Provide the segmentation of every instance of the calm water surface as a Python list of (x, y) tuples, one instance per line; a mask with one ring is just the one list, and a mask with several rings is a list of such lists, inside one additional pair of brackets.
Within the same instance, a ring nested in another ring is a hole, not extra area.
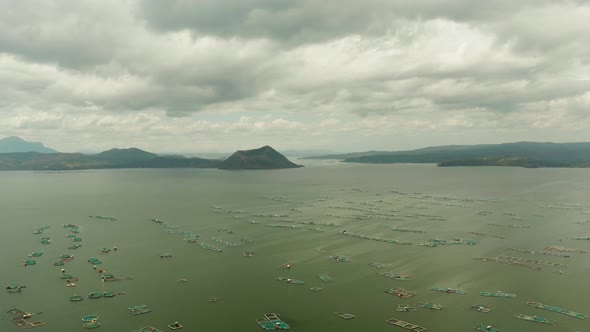
[[(590, 319), (582, 320), (526, 306), (529, 299), (590, 315), (590, 253), (571, 253), (569, 258), (522, 253), (508, 250), (513, 247), (538, 252), (551, 245), (590, 251), (590, 241), (571, 239), (590, 233), (590, 169), (438, 168), (432, 165), (363, 165), (313, 162), (303, 169), (272, 171), (167, 170), (106, 170), (71, 172), (0, 172), (0, 284), (17, 283), (28, 286), (19, 294), (0, 293), (0, 332), (20, 331), (6, 312), (14, 307), (39, 314), (34, 317), (47, 323), (38, 331), (82, 331), (81, 317), (88, 314), (100, 315), (101, 331), (131, 331), (150, 325), (167, 331), (167, 325), (179, 320), (187, 331), (263, 331), (254, 321), (268, 312), (276, 312), (297, 331), (405, 331), (385, 323), (387, 318), (397, 318), (440, 332), (472, 331), (476, 324), (493, 325), (505, 331), (590, 331)], [(473, 258), (507, 256), (563, 264), (568, 267), (537, 265), (541, 271), (505, 264), (478, 261)], [(75, 255), (75, 260), (65, 265), (67, 272), (81, 279), (75, 287), (66, 288), (55, 263), (63, 253)], [(408, 313), (395, 312), (398, 303), (433, 302), (447, 307), (442, 311), (422, 309)], [(99, 267), (120, 277), (132, 276), (134, 280), (103, 282), (87, 260), (94, 257), (104, 261)], [(85, 296), (92, 291), (125, 291), (125, 295), (73, 303), (67, 299), (74, 294)], [(556, 327), (512, 319), (516, 313), (535, 315), (557, 320)], [(469, 239), (477, 241), (477, 245), (420, 246), (433, 240)], [(63, 225), (79, 225), (82, 248), (67, 250), (73, 243)], [(384, 293), (386, 289), (398, 287), (417, 293), (412, 299), (401, 299)], [(479, 297), (479, 292), (498, 290), (518, 294), (516, 299)], [(133, 317), (126, 308), (140, 303), (149, 306), (153, 312)], [(491, 305), (495, 310), (486, 314), (467, 310), (466, 306), (480, 303)], [(411, 280), (401, 281), (379, 276), (378, 272), (409, 273)], [(32, 251), (43, 251), (35, 266), (22, 267), (22, 263)], [(431, 291), (432, 286), (465, 290), (466, 296)], [(305, 281), (304, 285), (289, 284), (275, 280), (278, 275)], [(346, 234), (412, 243), (403, 245), (353, 237)], [(333, 312), (351, 312), (357, 318), (344, 321)], [(329, 259), (331, 255), (347, 256), (352, 262), (342, 263)], [(200, 247), (200, 241), (223, 250), (220, 254)], [(115, 216), (117, 221), (91, 219), (90, 215)], [(99, 249), (118, 247), (118, 251), (102, 256)], [(42, 235), (32, 234), (37, 227), (50, 226)], [(380, 270), (367, 265), (373, 261), (388, 266)], [(334, 281), (322, 282), (317, 275), (328, 274)], [(197, 243), (187, 243), (186, 236), (198, 235)], [(281, 264), (294, 263), (292, 270), (280, 270)], [(51, 245), (40, 244), (43, 236), (51, 237)], [(244, 250), (255, 251), (254, 257), (242, 257)], [(391, 227), (424, 232), (394, 232)], [(238, 245), (230, 248), (213, 238)], [(151, 223), (150, 218), (160, 218), (165, 224)], [(173, 258), (160, 258), (161, 253), (173, 254)], [(322, 287), (320, 292), (309, 291), (310, 287)], [(217, 303), (209, 303), (210, 297), (218, 297)]]

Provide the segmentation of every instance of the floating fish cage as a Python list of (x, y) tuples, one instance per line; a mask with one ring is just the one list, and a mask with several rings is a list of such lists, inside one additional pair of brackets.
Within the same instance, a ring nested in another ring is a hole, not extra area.
[(355, 315), (349, 313), (339, 312), (334, 313), (334, 314), (346, 320), (352, 319), (356, 317)]

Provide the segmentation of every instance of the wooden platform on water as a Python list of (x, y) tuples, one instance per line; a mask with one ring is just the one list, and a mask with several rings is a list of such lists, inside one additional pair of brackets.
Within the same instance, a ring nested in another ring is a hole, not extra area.
[(145, 305), (136, 305), (138, 306), (134, 306), (128, 307), (128, 310), (134, 315), (139, 315), (149, 313), (152, 311), (150, 308)]
[(394, 288), (396, 289), (391, 289), (385, 290), (386, 293), (397, 296), (397, 297), (404, 298), (404, 299), (412, 297), (416, 295), (415, 293), (399, 288)]
[(427, 329), (423, 327), (407, 322), (393, 318), (391, 318), (385, 321), (388, 323), (411, 331), (418, 332), (422, 332), (427, 331)]
[(444, 309), (444, 306), (440, 305), (441, 304), (427, 303), (416, 303), (416, 306), (427, 309), (437, 310), (441, 310)]
[(150, 326), (147, 326), (140, 329), (132, 331), (134, 332), (164, 332), (164, 331), (154, 327)]
[(12, 320), (19, 326), (22, 328), (26, 329), (44, 326), (46, 322), (38, 321), (29, 321), (29, 320), (32, 316), (32, 314), (24, 311), (20, 309), (12, 309), (7, 312), (15, 316)]

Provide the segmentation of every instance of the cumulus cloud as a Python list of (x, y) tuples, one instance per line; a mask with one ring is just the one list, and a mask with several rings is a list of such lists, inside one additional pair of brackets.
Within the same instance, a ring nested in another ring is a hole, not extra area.
[(125, 142), (161, 150), (176, 148), (182, 139), (192, 138), (195, 143), (182, 145), (182, 151), (227, 149), (245, 142), (266, 144), (282, 140), (288, 149), (313, 144), (340, 150), (361, 149), (391, 149), (464, 141), (461, 135), (480, 141), (535, 139), (546, 134), (546, 140), (587, 140), (590, 73), (590, 5), (583, 1), (559, 1), (539, 0), (480, 2), (465, 0), (390, 1), (380, 0), (327, 2), (314, 0), (186, 0), (25, 1), (5, 0), (7, 10), (0, 12), (0, 133), (26, 136), (41, 141), (51, 140), (56, 148), (77, 149), (69, 137), (81, 134), (88, 149)]

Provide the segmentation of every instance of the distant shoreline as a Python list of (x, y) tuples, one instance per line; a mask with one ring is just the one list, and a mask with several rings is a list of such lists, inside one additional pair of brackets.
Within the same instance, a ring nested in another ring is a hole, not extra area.
[(162, 156), (135, 148), (121, 149), (113, 149), (93, 155), (87, 155), (79, 153), (48, 153), (30, 152), (0, 153), (0, 170), (8, 171), (15, 170), (44, 171), (59, 171), (105, 169), (142, 169), (189, 168), (210, 168), (228, 170), (262, 170), (296, 168), (303, 166), (295, 164), (268, 145), (257, 149), (237, 151), (225, 160), (218, 160), (193, 157), (189, 158), (182, 156)]

